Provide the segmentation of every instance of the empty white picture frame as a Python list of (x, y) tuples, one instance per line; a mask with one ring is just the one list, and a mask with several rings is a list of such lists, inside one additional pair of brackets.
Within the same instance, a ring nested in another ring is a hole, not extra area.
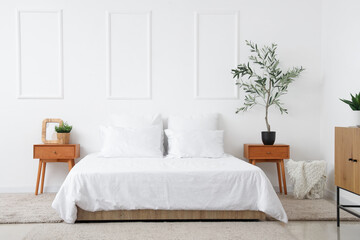
[(60, 119), (46, 118), (48, 119), (44, 119), (42, 123), (42, 142), (46, 144), (49, 144), (58, 143), (57, 134), (55, 130), (55, 126), (59, 127), (59, 126), (63, 124), (63, 121)]

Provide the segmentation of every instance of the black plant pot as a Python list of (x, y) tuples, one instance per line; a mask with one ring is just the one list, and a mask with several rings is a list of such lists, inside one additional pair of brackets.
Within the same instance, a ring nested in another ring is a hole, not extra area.
[(263, 131), (261, 132), (262, 136), (262, 141), (264, 145), (273, 145), (275, 141), (276, 136), (276, 132), (274, 131)]

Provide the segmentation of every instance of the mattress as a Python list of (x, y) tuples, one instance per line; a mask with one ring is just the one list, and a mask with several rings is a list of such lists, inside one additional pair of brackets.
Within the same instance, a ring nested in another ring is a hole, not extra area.
[(93, 153), (82, 159), (69, 173), (51, 205), (66, 223), (75, 223), (77, 215), (77, 206), (87, 211), (131, 210), (140, 209), (183, 210), (248, 210), (261, 211), (274, 218), (283, 222), (287, 222), (287, 216), (280, 201), (267, 177), (261, 169), (242, 160), (229, 155), (221, 158), (102, 158)]

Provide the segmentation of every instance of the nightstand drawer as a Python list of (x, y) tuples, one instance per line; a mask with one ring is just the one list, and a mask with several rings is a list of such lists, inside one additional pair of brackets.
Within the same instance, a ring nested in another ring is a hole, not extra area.
[(73, 159), (78, 157), (80, 156), (77, 156), (76, 146), (75, 145), (61, 146), (36, 146), (35, 144), (34, 149), (34, 158), (41, 159)]
[(276, 147), (272, 146), (250, 146), (248, 150), (248, 154), (247, 158), (250, 159), (288, 159), (289, 157), (289, 147), (287, 146), (280, 146)]

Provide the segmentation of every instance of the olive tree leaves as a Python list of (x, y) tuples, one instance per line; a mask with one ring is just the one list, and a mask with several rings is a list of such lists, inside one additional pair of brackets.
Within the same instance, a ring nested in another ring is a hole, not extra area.
[[(288, 86), (299, 76), (301, 72), (305, 70), (303, 67), (295, 67), (285, 72), (279, 68), (279, 61), (276, 54), (277, 44), (271, 44), (271, 46), (264, 46), (259, 49), (258, 45), (250, 41), (246, 41), (246, 45), (250, 47), (251, 54), (249, 58), (253, 65), (257, 67), (257, 70), (251, 67), (249, 62), (246, 64), (239, 64), (236, 69), (232, 69), (233, 78), (237, 78), (237, 86), (245, 92), (244, 105), (240, 108), (237, 109), (236, 114), (242, 111), (244, 112), (259, 104), (265, 107), (265, 118), (267, 130), (270, 131), (270, 126), (268, 122), (268, 108), (273, 105), (277, 107), (282, 114), (288, 112), (281, 101), (281, 96), (285, 95), (288, 91)], [(255, 71), (260, 71), (263, 73), (259, 74)]]

